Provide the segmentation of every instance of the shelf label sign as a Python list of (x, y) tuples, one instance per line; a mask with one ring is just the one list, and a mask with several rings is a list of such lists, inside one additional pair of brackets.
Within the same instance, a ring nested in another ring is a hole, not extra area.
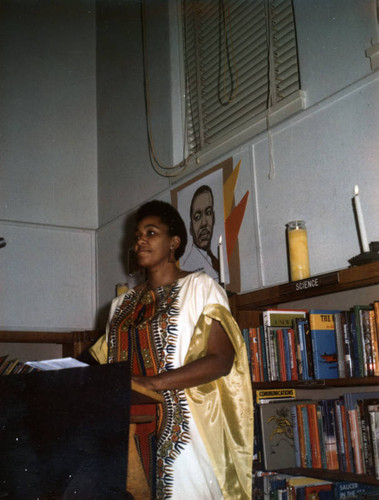
[(280, 294), (289, 294), (299, 292), (303, 292), (310, 289), (318, 289), (327, 286), (339, 283), (339, 273), (337, 272), (327, 274), (313, 277), (282, 285), (280, 285)]

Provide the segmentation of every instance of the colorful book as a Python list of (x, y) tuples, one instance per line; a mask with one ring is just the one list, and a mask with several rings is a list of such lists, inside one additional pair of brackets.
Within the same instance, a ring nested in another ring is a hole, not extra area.
[(305, 334), (306, 330), (306, 325), (308, 324), (308, 320), (304, 318), (297, 318), (294, 323), (297, 331), (297, 336), (299, 344), (300, 352), (300, 367), (301, 365), (300, 371), (302, 380), (307, 380), (311, 379), (308, 367), (308, 361), (312, 356), (312, 351), (307, 351), (307, 346)]
[(379, 350), (378, 333), (375, 312), (372, 308), (369, 313), (370, 328), (371, 334), (372, 353), (373, 359), (373, 376), (379, 376)]
[(377, 347), (376, 349), (378, 353), (378, 355), (375, 375), (379, 375), (379, 301), (374, 301), (373, 304), (374, 315), (375, 327), (376, 325), (375, 333), (376, 333), (374, 341)]
[(261, 358), (263, 366), (262, 365), (263, 376), (262, 380), (265, 381), (269, 381), (269, 379), (267, 363), (266, 348), (265, 343), (265, 330), (263, 325), (261, 325), (260, 328), (260, 348)]
[(307, 467), (306, 462), (306, 448), (304, 428), (303, 418), (302, 411), (302, 407), (306, 405), (300, 404), (296, 406), (297, 419), (298, 433), (299, 439), (300, 461), (302, 469)]
[(12, 373), (14, 369), (17, 365), (19, 361), (17, 360), (19, 359), (14, 359), (7, 361), (5, 364), (5, 368), (1, 375), (5, 375), (4, 376), (12, 374)]
[(369, 427), (371, 435), (371, 441), (373, 457), (373, 464), (375, 477), (379, 480), (379, 400), (367, 400), (367, 407), (369, 418)]
[(345, 364), (344, 341), (344, 334), (342, 326), (341, 313), (342, 312), (338, 312), (334, 314), (335, 333), (336, 337), (337, 353), (337, 358), (338, 372), (339, 378), (345, 378), (346, 374), (345, 373)]
[(289, 309), (269, 309), (264, 311), (263, 312), (263, 324), (269, 326), (274, 326), (278, 328), (292, 327), (293, 320), (297, 318), (305, 318), (307, 314), (307, 310)]
[(353, 377), (354, 373), (353, 366), (353, 358), (351, 341), (350, 326), (350, 315), (349, 311), (341, 311), (340, 318), (343, 336), (344, 363), (345, 371), (345, 377)]
[(309, 379), (315, 379), (314, 365), (312, 353), (313, 350), (311, 333), (310, 328), (310, 324), (308, 320), (308, 319), (303, 323), (305, 341), (305, 345), (307, 357), (307, 367), (308, 371)]
[(307, 404), (308, 420), (310, 441), (311, 455), (311, 467), (317, 469), (322, 468), (321, 451), (320, 440), (318, 423), (317, 418), (317, 412), (316, 403)]
[(342, 424), (343, 432), (343, 436), (345, 447), (345, 454), (346, 458), (347, 472), (354, 472), (353, 454), (351, 440), (351, 435), (348, 417), (343, 398), (340, 398), (340, 405)]
[(338, 378), (338, 372), (337, 349), (334, 319), (334, 314), (338, 311), (330, 310), (309, 310), (309, 319), (312, 342), (314, 374), (316, 379), (331, 379)]
[(322, 467), (323, 469), (327, 469), (326, 449), (325, 446), (324, 430), (323, 426), (322, 409), (319, 403), (317, 403), (316, 408), (316, 412), (318, 428), (320, 445), (321, 457), (321, 461)]
[(345, 446), (341, 409), (341, 400), (335, 400), (334, 405), (336, 427), (337, 445), (337, 453), (339, 464), (339, 469), (344, 472), (348, 471), (347, 470), (347, 464)]
[(301, 455), (300, 446), (299, 433), (298, 420), (296, 406), (291, 404), (290, 408), (292, 425), (294, 441), (295, 460), (295, 464), (297, 468), (302, 466), (301, 461)]
[(323, 424), (327, 464), (328, 469), (333, 470), (338, 470), (339, 466), (338, 462), (337, 449), (337, 442), (336, 429), (334, 407), (334, 400), (329, 400), (325, 399), (320, 402), (322, 409), (322, 413), (324, 421), (324, 426)]
[(371, 436), (367, 427), (368, 422), (367, 411), (365, 417), (365, 400), (375, 400), (379, 399), (379, 391), (368, 391), (366, 392), (345, 393), (344, 396), (345, 407), (348, 414), (351, 433), (351, 444), (353, 449), (355, 469), (355, 473), (364, 473), (367, 468), (372, 470), (372, 462), (370, 458), (370, 447)]
[(251, 372), (251, 352), (250, 345), (249, 332), (249, 328), (243, 328), (241, 331), (246, 347), (247, 354), (250, 370)]
[(287, 309), (268, 309), (262, 312), (263, 325), (265, 330), (266, 356), (268, 365), (268, 371), (269, 381), (279, 380), (276, 369), (277, 365), (273, 364), (275, 357), (275, 347), (273, 343), (273, 333), (268, 331), (270, 327), (281, 328), (292, 328), (293, 320), (300, 317), (305, 318), (307, 313), (307, 310)]
[(286, 353), (284, 337), (282, 329), (277, 329), (276, 332), (277, 351), (278, 355), (278, 369), (279, 367), (278, 373), (280, 381), (285, 381), (290, 380), (287, 376), (286, 357), (289, 361), (289, 352)]
[(350, 333), (351, 353), (352, 357), (353, 377), (362, 377), (360, 362), (359, 349), (358, 340), (358, 336), (356, 327), (356, 323), (355, 314), (354, 310), (351, 310), (349, 316), (350, 321), (349, 323)]
[(301, 405), (301, 415), (303, 423), (303, 429), (305, 445), (305, 467), (312, 468), (312, 457), (311, 442), (309, 422), (308, 411), (308, 405)]
[(340, 481), (334, 483), (333, 488), (334, 494), (334, 498), (337, 499), (351, 498), (352, 500), (370, 498), (370, 494), (378, 494), (378, 487), (372, 485), (361, 483), (354, 481)]
[(364, 470), (363, 462), (362, 449), (362, 443), (360, 434), (359, 429), (359, 421), (358, 408), (346, 410), (348, 415), (352, 446), (354, 459), (354, 472), (357, 474), (363, 474)]
[(261, 427), (264, 462), (264, 466), (266, 470), (277, 470), (296, 466), (294, 443), (291, 414), (290, 407), (293, 402), (274, 402), (272, 403), (259, 406), (260, 414)]
[(363, 315), (362, 313), (364, 309), (368, 309), (371, 307), (367, 306), (356, 305), (352, 308), (353, 314), (353, 318), (355, 322), (353, 328), (355, 327), (355, 331), (357, 346), (358, 358), (359, 362), (358, 363), (359, 369), (358, 376), (363, 377), (367, 376), (367, 352), (365, 344), (363, 321), (362, 319)]
[(362, 339), (363, 343), (364, 361), (364, 377), (373, 376), (375, 371), (374, 368), (374, 359), (371, 326), (370, 315), (373, 311), (372, 307), (371, 306), (360, 309), (360, 322)]
[(249, 328), (249, 337), (250, 355), (251, 377), (253, 382), (260, 382), (260, 375), (258, 351), (258, 328), (251, 327), (253, 328)]
[(305, 496), (306, 500), (321, 500), (321, 499), (325, 500), (329, 499), (333, 500), (333, 484), (330, 482), (326, 482), (322, 484), (311, 486), (305, 486)]
[(298, 380), (298, 366), (297, 361), (296, 344), (295, 333), (293, 328), (289, 328), (288, 330), (287, 328), (288, 342), (290, 364), (291, 380)]

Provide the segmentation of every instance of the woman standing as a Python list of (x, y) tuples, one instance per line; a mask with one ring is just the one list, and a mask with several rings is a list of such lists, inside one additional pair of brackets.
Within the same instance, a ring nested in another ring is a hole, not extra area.
[(155, 476), (155, 480), (150, 480), (152, 498), (182, 500), (251, 499), (251, 491), (253, 432), (253, 417), (252, 396), (246, 350), (240, 331), (231, 315), (225, 292), (215, 281), (203, 272), (190, 273), (179, 269), (175, 262), (183, 255), (187, 239), (185, 225), (178, 212), (169, 204), (159, 201), (152, 201), (139, 208), (136, 218), (135, 251), (138, 264), (147, 271), (147, 282), (113, 300), (106, 334), (91, 350), (91, 354), (101, 363), (131, 360), (133, 380), (147, 388), (164, 394), (165, 402), (158, 411), (155, 436), (145, 436), (150, 458), (149, 474)]

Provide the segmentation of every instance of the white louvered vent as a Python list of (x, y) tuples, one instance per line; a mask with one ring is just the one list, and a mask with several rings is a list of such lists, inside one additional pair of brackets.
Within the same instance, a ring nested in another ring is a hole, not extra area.
[[(271, 124), (302, 108), (303, 104), (300, 94), (300, 85), (293, 6), (291, 0), (182, 0), (182, 11), (185, 65), (186, 71), (186, 117), (188, 153), (201, 154), (222, 144), (233, 143), (234, 137), (240, 143), (266, 128), (269, 114)], [(280, 115), (275, 118), (278, 109)]]

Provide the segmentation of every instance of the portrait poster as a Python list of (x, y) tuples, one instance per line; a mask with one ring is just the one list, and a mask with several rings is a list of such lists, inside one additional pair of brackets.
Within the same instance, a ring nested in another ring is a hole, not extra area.
[[(238, 247), (233, 260), (228, 262), (227, 247), (227, 238), (224, 213), (224, 184), (233, 171), (233, 160), (230, 158), (212, 168), (206, 172), (190, 180), (171, 191), (172, 204), (177, 208), (185, 223), (188, 236), (188, 241), (185, 252), (179, 262), (181, 268), (188, 271), (203, 270), (220, 283), (219, 264), (221, 250), (223, 254), (224, 271), (226, 288), (232, 291), (239, 291), (239, 285), (240, 281)], [(210, 205), (213, 210), (213, 219), (205, 214)], [(203, 217), (203, 221), (197, 222), (196, 217), (200, 218), (200, 213)], [(233, 261), (233, 274), (229, 271)], [(211, 239), (206, 245), (204, 241)]]

